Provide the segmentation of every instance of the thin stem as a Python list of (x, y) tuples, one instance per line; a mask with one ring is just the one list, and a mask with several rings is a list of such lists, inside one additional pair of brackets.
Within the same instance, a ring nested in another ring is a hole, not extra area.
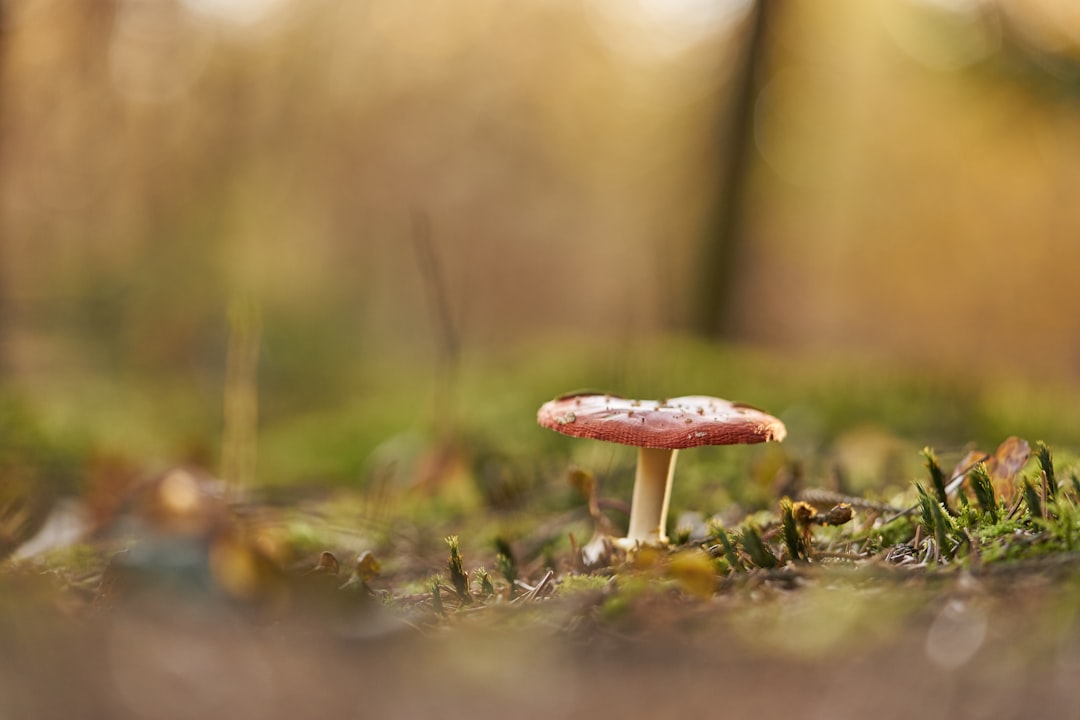
[(671, 482), (675, 466), (677, 451), (657, 448), (639, 448), (637, 466), (631, 506), (631, 515), (627, 539), (631, 543), (663, 543), (667, 541), (665, 530), (666, 520), (670, 500)]
[(258, 422), (258, 385), (257, 380), (261, 322), (258, 302), (251, 297), (236, 300), (229, 314), (230, 325), (226, 361), (221, 469), (221, 474), (227, 485), (230, 502), (242, 501), (252, 489), (256, 470)]

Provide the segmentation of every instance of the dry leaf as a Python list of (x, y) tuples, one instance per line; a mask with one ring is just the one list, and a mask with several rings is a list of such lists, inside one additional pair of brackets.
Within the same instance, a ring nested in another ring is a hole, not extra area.
[(995, 482), (1006, 482), (1011, 484), (1019, 472), (1029, 460), (1031, 453), (1030, 445), (1023, 439), (1013, 436), (1006, 439), (998, 448), (993, 459), (993, 467), (988, 467)]
[(987, 462), (987, 469), (993, 482), (995, 490), (999, 496), (1008, 499), (1014, 496), (1016, 487), (1015, 480), (1017, 475), (1027, 462), (1030, 456), (1030, 447), (1025, 440), (1012, 436), (1003, 441), (993, 456)]

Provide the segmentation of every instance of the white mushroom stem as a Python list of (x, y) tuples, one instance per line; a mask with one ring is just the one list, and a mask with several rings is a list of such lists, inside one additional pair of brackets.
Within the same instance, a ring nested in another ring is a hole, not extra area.
[(639, 448), (637, 466), (631, 504), (631, 514), (626, 542), (632, 546), (638, 544), (657, 544), (667, 542), (665, 527), (669, 504), (673, 473), (676, 463), (677, 450), (657, 448)]

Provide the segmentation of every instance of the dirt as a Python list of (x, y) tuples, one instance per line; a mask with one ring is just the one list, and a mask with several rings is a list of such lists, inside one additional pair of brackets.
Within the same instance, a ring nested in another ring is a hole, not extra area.
[(893, 583), (844, 574), (764, 575), (724, 588), (710, 599), (698, 599), (672, 589), (648, 589), (615, 607), (605, 591), (554, 594), (525, 603), (494, 602), (479, 608), (455, 608), (448, 600), (442, 617), (419, 605), (408, 611), (378, 603), (268, 617), (214, 596), (138, 595), (108, 607), (80, 604), (72, 594), (57, 594), (35, 577), (8, 581), (0, 630), (0, 718), (153, 718), (162, 720), (325, 717), (566, 718), (630, 717), (857, 718), (1064, 718), (1080, 716), (1080, 648), (1072, 564), (1063, 565), (985, 577), (952, 573), (935, 578), (915, 572)]

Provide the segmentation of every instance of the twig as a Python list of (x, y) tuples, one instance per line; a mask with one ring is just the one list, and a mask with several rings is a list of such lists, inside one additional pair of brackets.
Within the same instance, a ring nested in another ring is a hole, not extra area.
[(1007, 521), (1014, 519), (1019, 512), (1024, 503), (1023, 502), (1024, 498), (1021, 492), (1016, 498), (1012, 506), (1006, 516)]
[[(989, 455), (984, 455), (971, 461), (969, 464), (958, 470), (952, 475), (949, 482), (945, 487), (946, 495), (951, 495), (957, 491), (970, 471), (980, 463), (988, 459)], [(884, 520), (883, 525), (886, 525), (898, 519), (912, 514), (919, 508), (918, 504), (911, 506)]]
[(442, 270), (431, 239), (430, 223), (427, 214), (419, 209), (412, 212), (412, 240), (419, 270), (425, 288), (427, 300), (438, 335), (438, 345), (440, 356), (440, 366), (447, 375), (452, 375), (457, 365), (459, 357), (459, 338), (452, 319)]
[(229, 313), (229, 331), (224, 392), (223, 427), (221, 474), (227, 485), (231, 502), (241, 502), (254, 484), (257, 451), (258, 397), (257, 377), (261, 324), (258, 302), (251, 298), (240, 298), (234, 302)]
[(848, 495), (820, 488), (808, 488), (798, 493), (797, 499), (813, 505), (835, 505), (844, 503), (863, 510), (873, 510), (881, 512), (903, 512), (891, 504), (875, 502), (861, 497)]
[(517, 581), (516, 584), (524, 589), (527, 589), (526, 593), (510, 601), (514, 604), (524, 601), (532, 601), (541, 595), (550, 584), (554, 576), (554, 570), (549, 569), (537, 585), (533, 587), (530, 587), (521, 581)]
[(815, 559), (835, 559), (855, 561), (864, 561), (874, 556), (858, 552), (831, 551), (827, 550), (814, 550)]
[(433, 390), (432, 403), (434, 430), (438, 438), (440, 452), (449, 451), (454, 439), (456, 422), (454, 408), (460, 356), (459, 337), (453, 321), (442, 270), (432, 242), (430, 224), (427, 214), (421, 210), (414, 210), (412, 214), (412, 243), (434, 326), (437, 351), (435, 367), (435, 386)]
[(950, 495), (956, 492), (969, 472), (979, 464), (986, 461), (990, 458), (989, 454), (983, 453), (982, 455), (974, 459), (967, 465), (958, 471), (951, 477), (949, 482), (945, 489), (947, 494)]

